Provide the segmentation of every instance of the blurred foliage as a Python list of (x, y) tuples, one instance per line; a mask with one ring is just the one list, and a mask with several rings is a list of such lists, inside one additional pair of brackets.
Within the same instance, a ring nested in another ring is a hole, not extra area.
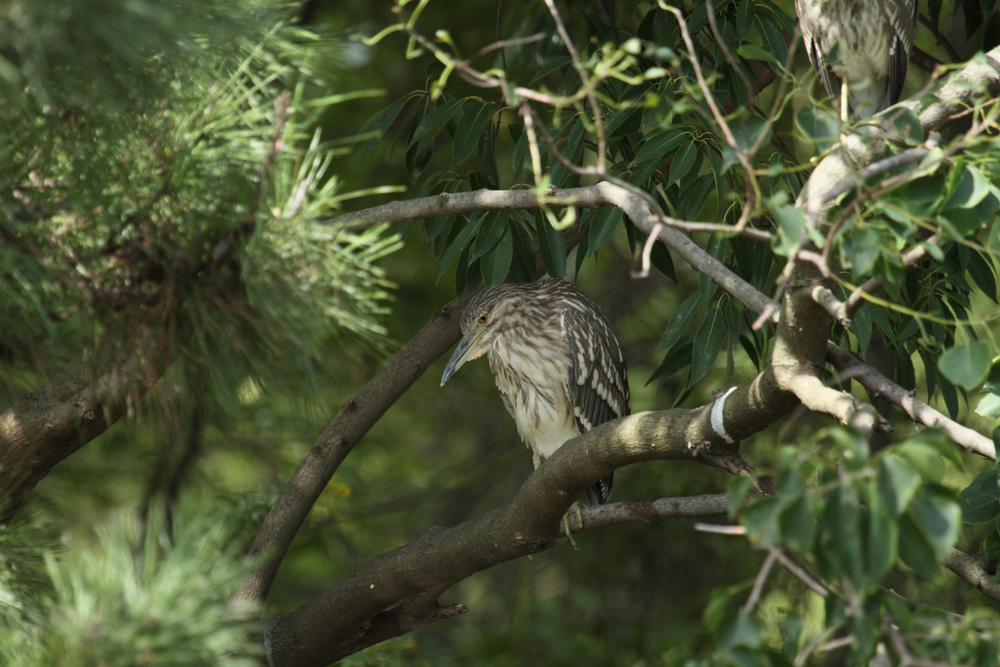
[[(0, 7), (0, 165), (9, 185), (0, 192), (0, 375), (7, 400), (105, 340), (138, 347), (163, 330), (179, 352), (169, 374), (124, 421), (53, 469), (0, 540), (0, 605), (0, 647), (21, 664), (57, 664), (61, 652), (121, 664), (237, 661), (246, 648), (223, 606), (242, 568), (231, 559), (251, 540), (270, 503), (334, 412), (362, 386), (394, 340), (406, 340), (445, 302), (485, 281), (533, 279), (537, 252), (549, 273), (577, 281), (613, 320), (630, 368), (634, 411), (706, 404), (713, 389), (753, 375), (769, 355), (774, 331), (749, 327), (756, 316), (656, 245), (649, 279), (627, 280), (645, 237), (613, 209), (576, 212), (582, 240), (567, 258), (550, 210), (435, 219), (399, 225), (404, 245), (382, 228), (352, 235), (324, 224), (352, 196), (358, 209), (405, 185), (408, 197), (473, 189), (588, 184), (542, 150), (536, 175), (516, 98), (466, 85), (449, 66), (498, 39), (495, 6), (441, 2), (393, 4), (350, 0), (273, 3), (22, 1)], [(919, 658), (994, 665), (997, 621), (979, 593), (944, 574), (934, 559), (948, 545), (996, 557), (996, 476), (979, 458), (944, 452), (936, 435), (922, 433), (871, 456), (851, 433), (819, 430), (825, 419), (799, 415), (743, 444), (747, 460), (776, 476), (779, 494), (751, 505), (740, 518), (751, 540), (698, 533), (687, 522), (623, 525), (577, 536), (579, 551), (563, 543), (529, 561), (506, 563), (459, 583), (442, 600), (469, 604), (471, 612), (349, 657), (349, 665), (604, 665), (789, 664), (811, 644), (859, 632), (851, 659), (862, 661), (890, 618)], [(652, 2), (558, 2), (601, 107), (610, 173), (642, 188), (672, 217), (733, 225), (747, 209), (751, 225), (776, 237), (771, 245), (721, 233), (691, 237), (758, 289), (771, 294), (801, 237), (802, 219), (791, 206), (815, 158), (847, 130), (829, 110), (800, 51), (788, 62), (794, 23), (793, 1), (733, 0), (708, 3), (680, 2), (708, 81), (744, 149), (759, 141), (744, 170), (705, 105), (674, 18)], [(982, 382), (992, 349), (998, 245), (995, 133), (991, 129), (956, 148), (952, 137), (897, 189), (850, 203), (872, 183), (844, 195), (840, 227), (821, 240), (838, 272), (840, 298), (868, 277), (882, 277), (887, 292), (860, 310), (849, 332), (834, 324), (831, 336), (954, 416), (976, 420), (963, 403)], [(472, 365), (440, 389), (441, 360), (364, 437), (331, 481), (287, 555), (267, 603), (266, 615), (284, 613), (310, 600), (364, 560), (417, 538), (430, 525), (454, 525), (506, 504), (532, 469), (483, 363)], [(595, 165), (594, 109), (578, 95), (582, 82), (543, 2), (506, 1), (500, 14), (500, 38), (546, 37), (472, 58), (471, 65), (555, 98), (530, 106), (561, 153), (578, 164)], [(921, 3), (934, 31), (921, 27), (916, 44), (944, 62), (952, 61), (934, 33), (944, 34), (965, 58), (996, 43), (997, 12), (977, 0)], [(661, 462), (619, 471), (616, 501), (723, 491), (726, 476), (701, 466)], [(769, 547), (781, 547), (831, 590), (827, 603), (777, 566), (753, 611), (741, 611)], [(414, 29), (443, 48), (445, 62), (393, 35), (370, 46), (347, 35), (372, 35), (409, 17), (421, 7)], [(904, 274), (899, 254), (922, 242), (935, 261)], [(924, 608), (913, 612), (884, 589), (965, 614), (961, 621)], [(908, 145), (923, 141), (906, 114), (896, 121)], [(922, 90), (928, 75), (912, 65), (905, 95)], [(781, 95), (768, 77), (786, 67), (793, 80)], [(144, 539), (125, 512), (152, 517)], [(904, 437), (915, 431), (906, 419), (892, 415)]]
[[(30, 557), (7, 559), (7, 580), (22, 579), (20, 590), (5, 585), (2, 601), (4, 623), (0, 631), (0, 654), (11, 667), (56, 665), (131, 666), (140, 664), (245, 666), (256, 665), (261, 646), (252, 640), (251, 632), (260, 631), (253, 622), (245, 621), (230, 607), (229, 596), (253, 564), (245, 558), (245, 542), (233, 539), (240, 518), (231, 515), (246, 508), (234, 505), (228, 508), (216, 507), (212, 515), (181, 514), (176, 532), (165, 529), (163, 508), (152, 509), (141, 524), (133, 512), (119, 514), (97, 529), (95, 545), (44, 551), (44, 568)], [(0, 546), (5, 558), (20, 556), (27, 542), (39, 549), (49, 538), (50, 529), (20, 519), (0, 531)], [(241, 610), (252, 619), (255, 609)]]

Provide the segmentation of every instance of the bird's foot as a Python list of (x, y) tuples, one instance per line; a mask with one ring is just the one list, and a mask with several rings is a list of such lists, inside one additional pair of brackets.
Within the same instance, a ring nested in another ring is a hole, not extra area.
[(581, 531), (583, 527), (582, 513), (581, 515), (578, 505), (575, 502), (574, 504), (563, 517), (566, 535), (569, 541), (576, 550), (580, 550), (580, 548), (572, 536), (572, 533), (569, 519), (570, 515), (575, 513), (580, 524)]

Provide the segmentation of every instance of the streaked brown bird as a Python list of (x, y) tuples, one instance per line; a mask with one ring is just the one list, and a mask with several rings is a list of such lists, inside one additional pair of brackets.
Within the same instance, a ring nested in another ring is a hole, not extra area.
[[(822, 86), (836, 106), (840, 106), (842, 82), (847, 82), (850, 110), (859, 118), (867, 118), (896, 103), (900, 97), (907, 70), (917, 22), (917, 0), (796, 0), (795, 5), (809, 60), (818, 73)], [(836, 44), (836, 63), (827, 63)]]
[[(468, 303), (461, 320), (463, 337), (444, 370), (441, 383), (442, 387), (465, 362), (487, 354), (506, 409), (515, 420), (519, 435), (532, 452), (535, 469), (567, 441), (605, 422), (630, 414), (630, 398), (625, 360), (611, 326), (599, 307), (575, 286), (558, 278), (534, 283), (503, 284), (486, 288)], [(613, 473), (592, 485), (581, 499), (588, 506), (605, 503), (612, 493)]]

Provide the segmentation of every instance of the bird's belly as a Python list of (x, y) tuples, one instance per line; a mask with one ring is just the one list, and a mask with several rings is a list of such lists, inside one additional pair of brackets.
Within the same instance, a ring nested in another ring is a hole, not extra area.
[(516, 419), (519, 434), (528, 446), (543, 460), (548, 458), (565, 442), (579, 435), (574, 420), (561, 423), (554, 419), (544, 423), (540, 426), (529, 420), (525, 424), (520, 420)]

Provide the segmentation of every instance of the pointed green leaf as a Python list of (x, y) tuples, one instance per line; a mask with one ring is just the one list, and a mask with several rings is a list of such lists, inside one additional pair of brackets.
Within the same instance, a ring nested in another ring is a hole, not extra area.
[(562, 234), (551, 226), (543, 212), (539, 211), (536, 215), (536, 236), (543, 263), (549, 275), (555, 278), (561, 278), (565, 275), (566, 261), (566, 252)]
[(677, 309), (672, 316), (661, 338), (660, 346), (656, 356), (670, 350), (679, 339), (690, 322), (699, 305), (700, 299), (700, 293), (696, 292), (688, 297)]
[(669, 187), (673, 183), (678, 181), (688, 173), (694, 164), (698, 153), (698, 149), (694, 141), (689, 139), (681, 144), (674, 156), (670, 169), (669, 176), (664, 183), (663, 188)]
[(484, 103), (475, 102), (467, 104), (456, 131), (455, 138), (453, 168), (467, 160), (475, 149), (493, 114), (493, 109), (491, 105)]
[(468, 221), (460, 219), (458, 232), (448, 242), (447, 246), (444, 250), (439, 265), (439, 273), (437, 279), (438, 283), (444, 274), (456, 260), (469, 243), (476, 235), (482, 223), (484, 216), (474, 216)]
[(442, 103), (436, 108), (425, 115), (422, 119), (411, 137), (408, 147), (411, 148), (426, 138), (433, 138), (442, 129), (461, 106), (461, 100), (457, 99)]
[(496, 285), (502, 283), (506, 277), (510, 266), (513, 254), (513, 246), (512, 233), (509, 228), (506, 228), (501, 238), (494, 248), (483, 256), (481, 263), (481, 269), (483, 280), (486, 285)]
[(712, 308), (700, 326), (693, 342), (692, 371), (691, 379), (688, 384), (692, 386), (703, 378), (712, 368), (721, 350), (725, 335), (726, 327), (725, 317), (719, 308)]
[(623, 213), (621, 209), (611, 205), (606, 205), (597, 211), (591, 223), (589, 230), (589, 244), (588, 253), (594, 253), (610, 239), (613, 233), (622, 219)]

